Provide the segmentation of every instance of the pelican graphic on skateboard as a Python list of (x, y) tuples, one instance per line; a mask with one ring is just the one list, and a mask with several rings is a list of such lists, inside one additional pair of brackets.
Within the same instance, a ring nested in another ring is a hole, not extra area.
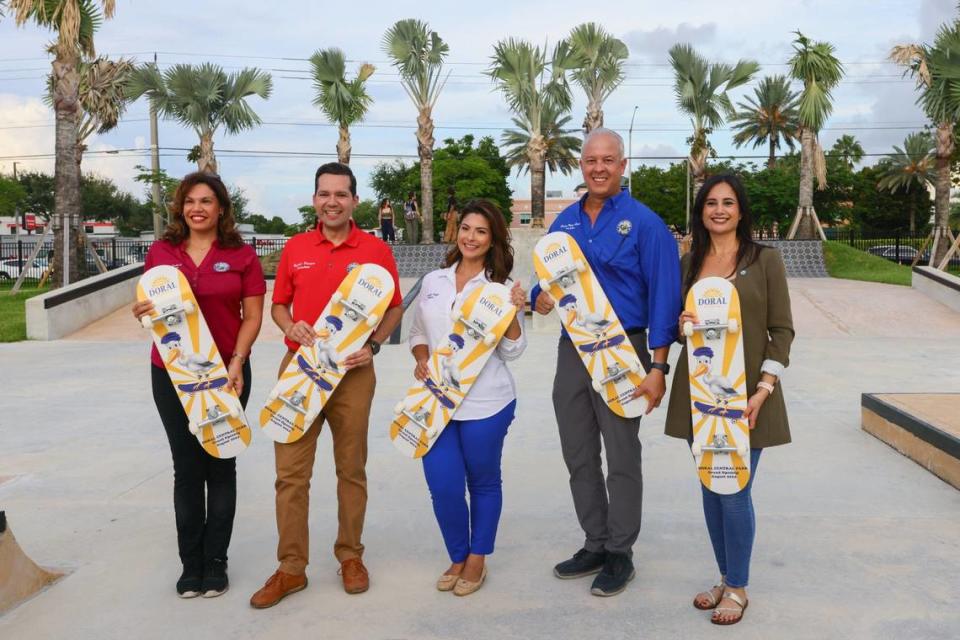
[(233, 389), (228, 389), (227, 371), (187, 279), (179, 270), (172, 266), (163, 265), (152, 268), (143, 274), (137, 283), (137, 301), (150, 300), (155, 304), (153, 312), (140, 318), (144, 328), (149, 329), (188, 419), (189, 431), (196, 436), (204, 450), (214, 457), (223, 458), (235, 457), (250, 444), (251, 433), (238, 396)]
[(726, 494), (736, 493), (745, 487), (750, 478), (749, 453), (750, 449), (748, 421), (744, 417), (747, 399), (741, 315), (738, 292), (731, 282), (719, 277), (708, 277), (695, 282), (686, 296), (685, 310), (696, 314), (697, 323), (685, 322), (682, 328), (687, 340), (693, 438), (691, 449), (695, 458), (699, 477), (704, 486), (715, 493)]
[(300, 439), (313, 423), (345, 374), (341, 363), (346, 357), (362, 348), (382, 318), (393, 296), (394, 290), (393, 278), (385, 268), (375, 264), (363, 264), (353, 268), (343, 280), (314, 324), (316, 339), (311, 346), (300, 346), (272, 389), (260, 414), (260, 425), (266, 435), (278, 443), (291, 443)]
[(394, 407), (395, 416), (390, 426), (389, 437), (401, 453), (414, 459), (426, 455), (459, 406), (500, 340), (506, 332), (517, 311), (510, 301), (510, 291), (504, 284), (488, 283), (471, 292), (459, 308), (453, 309), (452, 326), (444, 343), (431, 353), (427, 364), (428, 374), (426, 379), (409, 388), (405, 398)]
[(593, 389), (604, 398), (608, 407), (618, 415), (629, 418), (641, 416), (647, 407), (632, 395), (645, 376), (638, 354), (629, 340), (605, 293), (593, 273), (581, 249), (572, 236), (562, 231), (545, 234), (535, 246), (533, 259), (540, 286), (556, 303), (561, 321), (591, 378)]

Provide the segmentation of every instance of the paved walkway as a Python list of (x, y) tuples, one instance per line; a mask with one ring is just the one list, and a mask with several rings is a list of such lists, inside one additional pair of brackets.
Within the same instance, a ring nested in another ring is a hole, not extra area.
[[(322, 436), (314, 480), (311, 515), (312, 553), (309, 588), (267, 611), (253, 611), (246, 601), (276, 567), (272, 446), (260, 435), (239, 459), (239, 504), (230, 558), (231, 591), (219, 599), (179, 601), (172, 587), (179, 574), (171, 499), (172, 474), (166, 442), (150, 397), (146, 337), (127, 314), (83, 332), (84, 340), (0, 345), (0, 479), (0, 501), (22, 546), (38, 562), (70, 572), (60, 583), (0, 618), (0, 638), (372, 638), (701, 638), (959, 638), (960, 493), (860, 429), (860, 392), (960, 392), (960, 317), (909, 288), (825, 279), (791, 281), (798, 337), (784, 382), (795, 443), (764, 453), (755, 488), (758, 530), (747, 615), (735, 629), (717, 629), (689, 601), (716, 578), (690, 455), (681, 442), (662, 436), (664, 412), (659, 410), (641, 423), (646, 483), (643, 530), (634, 551), (638, 578), (619, 597), (603, 599), (588, 595), (589, 580), (559, 581), (551, 576), (551, 566), (577, 549), (582, 541), (570, 499), (550, 399), (555, 353), (555, 333), (533, 333), (529, 351), (513, 368), (523, 392), (504, 454), (505, 501), (496, 554), (491, 557), (489, 581), (477, 595), (462, 599), (434, 591), (432, 583), (447, 564), (419, 464), (399, 457), (385, 435), (391, 408), (407, 384), (412, 364), (404, 347), (386, 347), (377, 360), (379, 384), (372, 415), (369, 464), (370, 498), (365, 539), (373, 586), (367, 594), (349, 597), (341, 591), (332, 552), (336, 513), (330, 438)], [(251, 419), (268, 391), (282, 348), (272, 327), (255, 348)]]

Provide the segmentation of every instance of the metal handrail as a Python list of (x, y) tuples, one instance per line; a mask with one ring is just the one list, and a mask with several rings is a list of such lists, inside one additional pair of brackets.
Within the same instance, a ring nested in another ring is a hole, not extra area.
[[(420, 293), (422, 282), (426, 275), (422, 275), (402, 299), (402, 307), (405, 315), (407, 310)], [(401, 340), (401, 332), (403, 321), (402, 317), (389, 339), (389, 345), (399, 344)]]

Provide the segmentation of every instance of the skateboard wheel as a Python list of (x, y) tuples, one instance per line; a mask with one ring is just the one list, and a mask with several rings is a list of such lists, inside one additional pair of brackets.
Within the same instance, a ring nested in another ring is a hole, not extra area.
[(340, 302), (343, 298), (343, 294), (339, 291), (335, 291), (332, 295), (330, 300), (332, 304), (336, 304)]
[(542, 291), (548, 291), (551, 287), (550, 282), (546, 279), (540, 279), (539, 281), (539, 285)]
[(683, 324), (683, 332), (684, 336), (688, 337), (692, 337), (694, 332), (693, 327), (693, 323), (689, 321), (685, 321)]
[(198, 423), (194, 421), (190, 421), (189, 424), (189, 430), (191, 434), (195, 435), (198, 433), (200, 428)]
[(393, 410), (395, 415), (399, 415), (398, 416), (402, 414), (404, 410), (404, 406), (403, 401), (399, 402), (395, 405)]
[(368, 327), (375, 327), (378, 322), (380, 318), (379, 318), (378, 314), (374, 313), (369, 315), (366, 319), (366, 323)]
[(735, 318), (731, 318), (728, 322), (727, 327), (728, 332), (735, 334), (739, 333), (739, 323)]
[(195, 306), (191, 300), (185, 300), (183, 303), (183, 309), (186, 314), (193, 314), (196, 310)]
[(152, 317), (148, 315), (141, 316), (140, 323), (144, 329), (151, 329), (153, 325), (153, 321)]
[(496, 337), (493, 333), (488, 333), (483, 336), (483, 344), (488, 347), (492, 346), (496, 342)]
[(694, 442), (691, 446), (691, 452), (695, 457), (699, 457), (702, 453), (702, 445), (698, 442)]
[(577, 272), (581, 273), (585, 272), (587, 267), (583, 261), (579, 259), (574, 261), (574, 266)]
[(595, 391), (599, 393), (601, 393), (603, 389), (603, 385), (598, 380), (594, 379), (592, 381), (592, 386)]
[(737, 449), (737, 455), (741, 457), (745, 457), (748, 451), (748, 447), (744, 444), (738, 444)]

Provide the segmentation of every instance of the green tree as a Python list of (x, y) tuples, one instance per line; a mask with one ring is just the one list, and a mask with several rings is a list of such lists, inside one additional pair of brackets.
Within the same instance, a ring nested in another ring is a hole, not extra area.
[(936, 128), (935, 225), (933, 231), (933, 249), (931, 253), (931, 265), (939, 265), (949, 247), (951, 164), (956, 149), (955, 124), (960, 118), (960, 19), (956, 19), (941, 26), (932, 44), (910, 44), (894, 47), (890, 56), (892, 60), (907, 67), (908, 71), (917, 81), (917, 88), (920, 93), (917, 101)]
[(676, 44), (669, 51), (670, 61), (675, 74), (674, 92), (679, 109), (690, 117), (694, 132), (688, 140), (690, 147), (689, 158), (693, 183), (693, 193), (697, 193), (705, 178), (706, 159), (714, 153), (708, 137), (714, 129), (723, 125), (725, 116), (732, 117), (735, 113), (728, 94), (730, 90), (746, 84), (759, 69), (759, 64), (751, 60), (740, 60), (733, 66), (721, 63), (711, 64), (688, 44)]
[(267, 100), (272, 92), (272, 79), (270, 74), (255, 68), (245, 68), (235, 73), (228, 74), (218, 65), (204, 63), (198, 66), (187, 64), (176, 64), (162, 74), (155, 64), (147, 64), (133, 70), (128, 86), (128, 95), (132, 101), (146, 95), (160, 114), (193, 129), (199, 137), (199, 144), (190, 155), (197, 158), (199, 170), (214, 173), (218, 171), (214, 150), (214, 135), (221, 127), (230, 135), (254, 128), (262, 122), (247, 102), (247, 98), (254, 95)]
[(18, 181), (0, 175), (0, 216), (9, 217), (14, 216), (18, 211), (23, 214), (22, 204), (26, 198), (26, 191)]
[(56, 233), (56, 247), (64, 246), (62, 235), (66, 229), (68, 251), (65, 257), (63, 251), (55, 251), (53, 267), (61, 285), (76, 280), (79, 270), (76, 240), (70, 236), (80, 213), (80, 172), (77, 154), (79, 103), (79, 62), (82, 55), (95, 57), (94, 34), (104, 19), (112, 17), (116, 0), (101, 0), (98, 4), (92, 0), (9, 0), (9, 7), (18, 26), (29, 21), (57, 33), (56, 41), (48, 48), (54, 57), (52, 64), (53, 90), (53, 106), (55, 113), (55, 208), (61, 223)]
[(21, 206), (24, 212), (38, 215), (46, 222), (50, 221), (55, 211), (55, 180), (53, 176), (39, 172), (23, 172), (18, 175), (18, 182), (25, 192), (25, 196)]
[[(573, 116), (568, 115), (561, 118), (552, 104), (546, 103), (541, 115), (541, 133), (545, 150), (544, 161), (547, 169), (552, 173), (560, 172), (565, 175), (571, 175), (578, 166), (577, 155), (581, 151), (582, 143), (581, 139), (570, 134), (576, 130), (565, 128)], [(507, 150), (506, 159), (508, 166), (517, 168), (518, 172), (530, 172), (530, 157), (528, 153), (532, 136), (531, 123), (513, 116), (512, 120), (517, 129), (506, 130), (500, 139)]]
[(526, 41), (509, 38), (495, 44), (493, 60), (487, 72), (528, 135), (529, 139), (526, 150), (531, 182), (531, 228), (544, 228), (544, 218), (547, 144), (545, 125), (550, 124), (544, 118), (544, 113), (556, 113), (557, 117), (568, 112), (573, 105), (566, 73), (576, 65), (567, 41), (559, 41), (548, 60), (546, 47), (542, 49)]
[(813, 42), (797, 30), (794, 42), (794, 54), (789, 61), (791, 78), (804, 82), (798, 105), (801, 146), (801, 156), (799, 198), (797, 211), (787, 238), (810, 239), (824, 237), (813, 202), (813, 179), (816, 174), (819, 189), (826, 188), (826, 162), (817, 136), (832, 111), (832, 89), (838, 85), (844, 74), (843, 66), (833, 53), (835, 49), (832, 44), (825, 42)]
[(366, 230), (379, 228), (379, 210), (378, 203), (370, 199), (366, 199), (360, 201), (355, 209), (352, 216), (355, 223), (362, 229)]
[(851, 169), (863, 159), (865, 153), (863, 148), (853, 135), (845, 134), (836, 140), (830, 151), (831, 155), (839, 158)]
[(625, 76), (623, 68), (629, 53), (627, 46), (596, 23), (588, 22), (575, 27), (568, 37), (571, 53), (574, 58), (571, 74), (572, 80), (582, 87), (587, 97), (587, 111), (583, 124), (583, 133), (588, 133), (594, 129), (604, 125), (603, 103), (622, 82)]
[(632, 195), (652, 209), (669, 225), (678, 230), (685, 229), (686, 217), (685, 199), (686, 195), (686, 163), (672, 163), (665, 169), (657, 166), (641, 165), (632, 172)]
[(418, 155), (420, 159), (421, 182), (421, 213), (423, 217), (423, 233), (421, 242), (428, 244), (433, 242), (433, 188), (433, 165), (434, 127), (432, 112), (449, 75), (443, 76), (443, 64), (450, 48), (427, 23), (413, 19), (404, 19), (395, 23), (383, 36), (382, 47), (399, 72), (401, 84), (418, 111), (417, 126)]
[(310, 57), (310, 62), (315, 94), (313, 104), (324, 113), (330, 121), (338, 125), (339, 136), (336, 148), (339, 162), (349, 165), (352, 147), (349, 128), (352, 124), (362, 121), (373, 100), (366, 90), (366, 82), (375, 71), (375, 67), (367, 63), (362, 64), (352, 81), (346, 78), (346, 60), (344, 52), (336, 47), (317, 51)]
[(737, 148), (752, 143), (753, 149), (765, 145), (769, 147), (768, 168), (773, 168), (776, 160), (776, 151), (780, 149), (782, 140), (793, 152), (795, 140), (798, 136), (798, 113), (797, 108), (798, 94), (790, 89), (789, 81), (784, 75), (765, 76), (754, 90), (754, 97), (746, 96), (744, 102), (738, 102), (739, 110), (730, 118), (731, 128), (734, 132), (733, 142)]
[[(894, 145), (894, 152), (886, 156), (878, 165), (880, 177), (876, 188), (893, 193), (901, 192), (913, 196), (918, 191), (925, 191), (934, 184), (935, 152), (935, 144), (930, 134), (926, 132), (918, 132), (907, 135), (902, 148)], [(911, 197), (909, 215), (910, 233), (916, 232), (916, 214), (917, 198)]]

